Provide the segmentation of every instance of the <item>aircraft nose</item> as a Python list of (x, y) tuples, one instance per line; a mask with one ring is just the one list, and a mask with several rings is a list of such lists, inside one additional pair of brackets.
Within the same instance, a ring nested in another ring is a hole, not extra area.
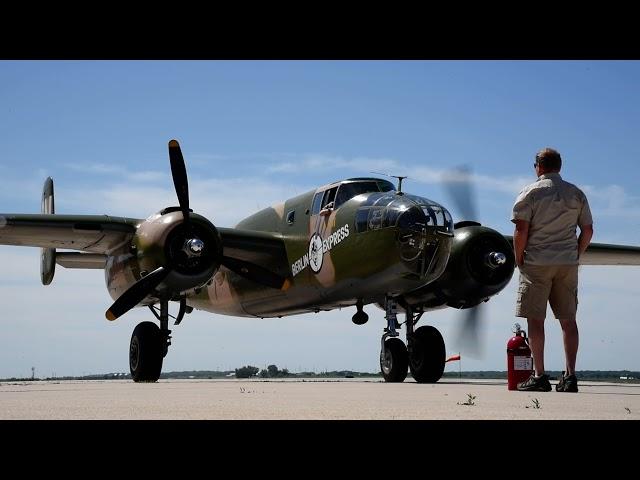
[(425, 215), (420, 208), (415, 206), (407, 209), (400, 214), (397, 225), (398, 229), (398, 234), (397, 241), (400, 247), (401, 258), (406, 261), (412, 261), (418, 258), (422, 252), (424, 248), (425, 239), (423, 234), (426, 221)]

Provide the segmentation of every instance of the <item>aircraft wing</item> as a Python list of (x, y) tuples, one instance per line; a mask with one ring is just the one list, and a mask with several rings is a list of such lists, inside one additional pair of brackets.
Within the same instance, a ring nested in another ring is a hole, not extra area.
[(580, 265), (640, 265), (640, 247), (626, 246), (622, 245), (606, 244), (591, 243), (583, 255), (580, 259)]
[(57, 249), (68, 249), (100, 254), (106, 254), (131, 239), (136, 229), (141, 220), (121, 217), (112, 217), (104, 215), (69, 215), (47, 214), (0, 214), (0, 245), (7, 245), (26, 246)]
[(224, 250), (223, 254), (227, 256), (263, 267), (285, 277), (290, 275), (288, 258), (284, 241), (280, 233), (236, 229), (234, 228), (217, 228), (221, 236)]
[[(640, 265), (640, 247), (622, 245), (595, 243), (591, 243), (580, 259), (580, 265), (624, 265), (628, 266), (633, 265)], [(506, 239), (513, 245), (513, 236), (505, 236)]]

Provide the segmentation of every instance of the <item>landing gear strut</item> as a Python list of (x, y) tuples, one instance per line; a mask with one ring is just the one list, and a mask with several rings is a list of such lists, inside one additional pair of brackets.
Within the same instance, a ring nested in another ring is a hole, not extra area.
[[(130, 343), (129, 362), (132, 379), (136, 382), (155, 382), (159, 379), (162, 367), (163, 359), (166, 355), (171, 344), (171, 332), (168, 328), (169, 315), (168, 310), (168, 300), (161, 300), (160, 305), (160, 313), (158, 314), (153, 306), (148, 306), (160, 322), (160, 328), (153, 322), (144, 321), (137, 325), (132, 334)], [(179, 324), (187, 310), (186, 299), (181, 299), (180, 308), (175, 324)]]
[(381, 340), (380, 366), (385, 381), (390, 382), (403, 382), (407, 376), (408, 368), (408, 353), (405, 344), (398, 338), (399, 334), (396, 329), (401, 328), (397, 321), (397, 304), (391, 297), (387, 297), (385, 304), (387, 325)]
[(403, 305), (406, 313), (406, 335), (408, 348), (398, 337), (399, 333), (395, 330), (400, 328), (396, 314), (397, 305), (394, 299), (387, 297), (385, 304), (387, 325), (381, 340), (380, 364), (384, 379), (388, 382), (402, 382), (406, 377), (408, 368), (417, 383), (435, 383), (440, 379), (444, 371), (445, 359), (445, 344), (439, 331), (431, 326), (423, 326), (414, 331), (415, 326), (422, 316), (423, 312), (414, 313), (410, 305)]

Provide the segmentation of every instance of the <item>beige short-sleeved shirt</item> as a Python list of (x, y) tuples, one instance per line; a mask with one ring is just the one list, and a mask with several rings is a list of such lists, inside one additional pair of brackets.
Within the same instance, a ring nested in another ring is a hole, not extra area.
[(577, 225), (587, 226), (593, 223), (592, 216), (586, 196), (578, 187), (562, 179), (559, 173), (548, 173), (540, 176), (536, 182), (524, 188), (518, 196), (513, 207), (511, 221), (524, 220), (530, 223), (528, 240), (525, 252), (525, 264), (538, 265), (569, 265), (578, 264), (578, 244), (576, 232)]

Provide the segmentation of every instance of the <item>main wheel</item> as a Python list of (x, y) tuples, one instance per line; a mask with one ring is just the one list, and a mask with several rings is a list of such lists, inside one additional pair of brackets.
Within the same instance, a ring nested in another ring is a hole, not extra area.
[(131, 336), (129, 357), (130, 370), (132, 378), (135, 382), (156, 382), (160, 376), (163, 360), (162, 337), (159, 327), (155, 323), (146, 321), (138, 324), (135, 328)]
[(409, 360), (409, 364), (412, 375), (417, 383), (435, 383), (441, 378), (444, 371), (445, 361), (445, 345), (441, 334), (437, 329), (431, 326), (422, 326), (415, 331), (412, 346), (412, 351)]
[(408, 368), (408, 355), (406, 345), (398, 338), (390, 338), (385, 341), (385, 346), (384, 353), (381, 352), (380, 359), (381, 371), (386, 382), (403, 382), (407, 376)]

